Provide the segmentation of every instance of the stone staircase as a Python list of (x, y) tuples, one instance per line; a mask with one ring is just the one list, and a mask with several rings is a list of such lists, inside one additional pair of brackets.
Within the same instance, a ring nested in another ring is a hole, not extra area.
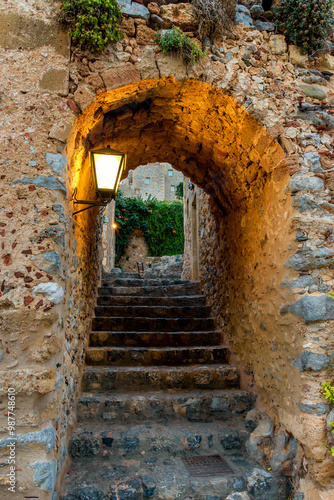
[[(239, 389), (239, 368), (228, 364), (228, 350), (220, 345), (220, 334), (215, 331), (214, 323), (199, 284), (170, 277), (163, 278), (122, 273), (105, 277), (99, 290), (93, 325), (86, 354), (86, 365), (83, 376), (83, 392), (78, 405), (78, 426), (71, 438), (69, 447), (72, 463), (64, 482), (63, 500), (140, 500), (148, 498), (159, 500), (284, 500), (288, 497), (286, 479), (271, 473), (251, 462), (246, 454), (244, 445), (250, 434), (243, 417), (254, 407), (255, 396)], [(223, 457), (232, 470), (227, 473), (210, 473), (202, 463), (196, 477), (187, 468), (184, 460), (217, 455)]]

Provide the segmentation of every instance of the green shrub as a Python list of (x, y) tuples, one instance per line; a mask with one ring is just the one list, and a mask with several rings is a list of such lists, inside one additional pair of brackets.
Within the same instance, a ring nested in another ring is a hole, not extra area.
[(108, 42), (113, 42), (117, 41), (123, 36), (119, 26), (120, 21), (124, 18), (116, 0), (63, 0), (63, 4), (62, 8), (63, 14), (61, 20), (65, 23), (71, 25), (71, 37), (73, 41), (83, 47), (93, 51), (102, 52)]
[(203, 57), (203, 53), (196, 43), (187, 36), (179, 29), (173, 29), (163, 30), (158, 31), (157, 35), (155, 40), (161, 48), (164, 53), (170, 53), (183, 59), (187, 63), (194, 64), (199, 58)]
[[(329, 401), (334, 407), (334, 387), (328, 382), (324, 383), (323, 382), (324, 391), (323, 393), (325, 397), (329, 400)], [(334, 422), (331, 422), (330, 425), (331, 425), (333, 429), (332, 431), (334, 434)], [(332, 447), (331, 449), (331, 453), (334, 457), (334, 447)]]
[(118, 229), (116, 229), (116, 264), (125, 253), (127, 247), (131, 241), (134, 230), (138, 228), (142, 230), (147, 243), (150, 256), (158, 256), (182, 254), (184, 250), (183, 204), (179, 201), (175, 202), (158, 201), (154, 198), (149, 198), (146, 202), (141, 199), (124, 197), (120, 190), (117, 196), (115, 214), (115, 219)]
[(281, 5), (275, 8), (274, 12), (276, 19), (275, 23), (277, 27), (283, 30), (290, 41), (301, 47), (302, 52), (309, 54), (320, 49), (331, 31), (333, 21), (332, 14), (333, 0), (282, 0)]

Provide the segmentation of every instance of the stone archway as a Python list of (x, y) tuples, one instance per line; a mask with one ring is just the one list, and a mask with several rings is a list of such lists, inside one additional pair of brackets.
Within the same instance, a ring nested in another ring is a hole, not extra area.
[[(289, 258), (298, 250), (293, 219), (295, 212), (288, 187), (290, 175), (283, 150), (261, 125), (229, 96), (206, 84), (193, 80), (176, 81), (172, 76), (159, 80), (144, 80), (110, 91), (98, 93), (97, 98), (79, 117), (71, 133), (66, 153), (70, 161), (70, 188), (78, 187), (78, 198), (90, 199), (94, 196), (93, 181), (88, 162), (89, 149), (108, 145), (129, 154), (128, 169), (153, 161), (168, 161), (192, 180), (202, 191), (200, 202), (202, 223), (201, 246), (202, 269), (200, 275), (208, 297), (215, 310), (217, 321), (243, 370), (245, 387), (255, 387), (274, 416), (304, 444), (306, 455), (312, 464), (314, 443), (325, 438), (323, 427), (316, 427), (311, 434), (307, 429), (314, 425), (315, 419), (322, 422), (324, 413), (310, 413), (301, 396), (302, 376), (296, 377), (296, 362), (301, 356), (304, 325), (289, 313), (289, 305), (295, 301), (286, 277), (288, 266), (292, 278), (299, 276)], [(81, 255), (91, 259), (90, 249), (94, 247), (96, 210), (78, 217), (75, 233)], [(325, 484), (327, 465), (314, 461), (314, 477)]]
[(72, 158), (71, 172), (73, 185), (80, 174), (81, 181), (78, 190), (78, 197), (91, 195), (92, 184), (90, 178), (86, 179), (88, 150), (93, 147), (101, 147), (109, 144), (129, 153), (128, 168), (133, 170), (137, 165), (155, 161), (163, 161), (167, 159), (206, 192), (212, 196), (223, 212), (227, 213), (244, 205), (247, 198), (257, 196), (267, 178), (284, 170), (282, 162), (284, 154), (281, 148), (261, 126), (240, 106), (231, 97), (212, 87), (194, 80), (176, 82), (172, 76), (161, 80), (146, 80), (112, 91), (100, 93), (96, 101), (81, 115), (71, 136), (68, 148), (68, 157)]

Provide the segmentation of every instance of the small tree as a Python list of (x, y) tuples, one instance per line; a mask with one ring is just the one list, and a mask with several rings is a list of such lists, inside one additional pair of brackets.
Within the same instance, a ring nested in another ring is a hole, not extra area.
[(183, 182), (180, 182), (176, 187), (176, 198), (181, 201), (183, 200)]
[(275, 23), (277, 27), (283, 30), (290, 41), (301, 47), (302, 52), (309, 54), (321, 48), (329, 34), (333, 24), (332, 12), (333, 0), (282, 0), (280, 5), (274, 11), (276, 19)]

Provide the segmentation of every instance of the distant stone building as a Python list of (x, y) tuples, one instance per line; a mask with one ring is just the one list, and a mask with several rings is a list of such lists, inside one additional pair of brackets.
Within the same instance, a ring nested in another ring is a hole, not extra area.
[(127, 178), (122, 181), (120, 187), (125, 197), (136, 197), (146, 199), (150, 196), (156, 198), (160, 201), (173, 201), (177, 200), (176, 193), (176, 188), (179, 183), (183, 181), (183, 173), (176, 170), (168, 163), (159, 163), (157, 162), (139, 166), (134, 170), (130, 170)]

